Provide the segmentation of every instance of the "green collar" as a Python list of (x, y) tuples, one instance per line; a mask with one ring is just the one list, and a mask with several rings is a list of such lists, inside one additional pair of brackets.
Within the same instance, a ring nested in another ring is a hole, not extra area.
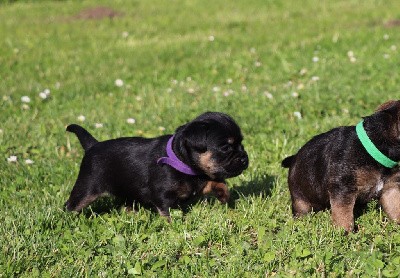
[(366, 150), (375, 160), (384, 166), (388, 168), (393, 168), (399, 163), (392, 160), (386, 156), (380, 151), (378, 149), (370, 139), (367, 134), (363, 126), (363, 120), (357, 124), (356, 128), (356, 132), (359, 139)]

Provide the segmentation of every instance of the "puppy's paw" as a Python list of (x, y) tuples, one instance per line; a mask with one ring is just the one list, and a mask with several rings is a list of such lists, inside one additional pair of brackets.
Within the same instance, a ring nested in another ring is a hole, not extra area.
[(206, 194), (213, 193), (219, 201), (223, 204), (227, 203), (229, 199), (230, 195), (230, 193), (226, 184), (221, 182), (209, 181), (203, 189), (203, 194)]

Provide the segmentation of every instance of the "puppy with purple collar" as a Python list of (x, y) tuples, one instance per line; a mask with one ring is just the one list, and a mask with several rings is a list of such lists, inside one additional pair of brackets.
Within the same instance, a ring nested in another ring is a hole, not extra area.
[(67, 130), (76, 134), (85, 152), (77, 179), (69, 198), (65, 205), (68, 211), (80, 211), (101, 196), (105, 194), (111, 194), (124, 199), (127, 205), (131, 206), (135, 203), (154, 206), (158, 210), (159, 214), (166, 217), (170, 220), (169, 209), (173, 207), (195, 195), (201, 194), (214, 193), (223, 204), (229, 200), (229, 192), (224, 179), (239, 176), (248, 166), (248, 156), (242, 145), (243, 138), (239, 127), (231, 117), (225, 114), (216, 112), (206, 112), (188, 123), (178, 128), (174, 135), (166, 135), (155, 138), (130, 137), (120, 138), (99, 142), (88, 132), (77, 124), (68, 125)]

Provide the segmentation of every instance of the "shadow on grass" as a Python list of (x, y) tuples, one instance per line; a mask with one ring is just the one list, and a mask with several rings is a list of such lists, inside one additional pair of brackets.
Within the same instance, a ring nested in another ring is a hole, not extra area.
[[(240, 186), (235, 186), (230, 189), (231, 195), (228, 204), (229, 208), (235, 209), (237, 200), (251, 196), (261, 196), (264, 198), (270, 196), (275, 185), (276, 177), (267, 175), (258, 175), (250, 181), (242, 183)], [(88, 207), (84, 209), (81, 213), (88, 218), (94, 215), (99, 215), (108, 214), (116, 210), (120, 210), (124, 208), (128, 208), (127, 203), (122, 199), (112, 196), (109, 196), (100, 198), (94, 202)], [(211, 205), (219, 201), (212, 195), (203, 196), (199, 195), (192, 198), (177, 205), (171, 208), (177, 208), (182, 210), (185, 215), (192, 209), (192, 207), (205, 200), (211, 204)], [(133, 209), (139, 209), (140, 206), (155, 213), (158, 213), (156, 208), (148, 205), (136, 204)]]

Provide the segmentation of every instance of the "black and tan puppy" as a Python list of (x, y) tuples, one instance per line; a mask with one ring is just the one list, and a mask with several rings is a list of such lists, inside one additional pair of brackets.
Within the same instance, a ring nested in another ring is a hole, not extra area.
[(300, 216), (312, 211), (317, 211), (331, 207), (332, 219), (337, 226), (342, 227), (347, 231), (352, 231), (354, 224), (353, 209), (356, 203), (365, 203), (373, 199), (377, 199), (390, 219), (400, 222), (400, 174), (396, 161), (400, 161), (400, 101), (390, 101), (381, 105), (374, 114), (365, 117), (363, 121), (357, 125), (357, 132), (355, 126), (347, 126), (335, 128), (325, 133), (316, 136), (304, 145), (295, 155), (288, 157), (282, 161), (282, 166), (289, 168), (288, 182), (292, 201), (292, 209), (294, 216)]
[(127, 137), (99, 142), (84, 129), (76, 124), (67, 126), (67, 130), (76, 134), (85, 152), (81, 165), (79, 174), (65, 207), (71, 211), (80, 211), (100, 196), (107, 193), (123, 198), (128, 206), (137, 202), (141, 204), (154, 206), (162, 216), (169, 217), (169, 208), (178, 204), (194, 195), (213, 192), (222, 203), (227, 203), (229, 196), (229, 192), (224, 180), (238, 175), (248, 167), (248, 157), (242, 145), (242, 135), (239, 127), (232, 118), (225, 114), (216, 112), (207, 112), (177, 129), (174, 135), (167, 135), (155, 138)]

